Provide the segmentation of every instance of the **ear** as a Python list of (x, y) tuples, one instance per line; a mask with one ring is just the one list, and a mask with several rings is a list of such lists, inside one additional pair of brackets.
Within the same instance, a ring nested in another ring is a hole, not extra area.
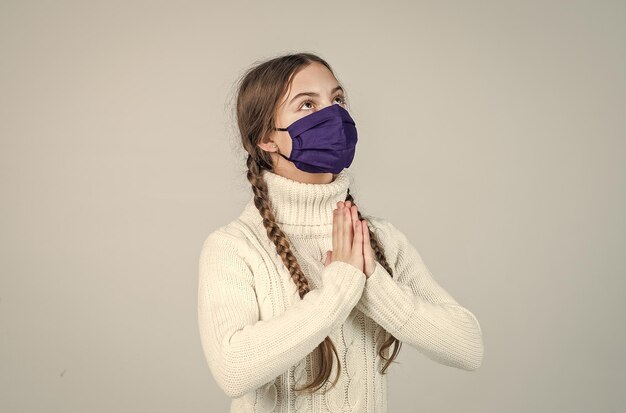
[(265, 151), (270, 152), (275, 152), (276, 148), (274, 146), (275, 144), (276, 143), (270, 140), (266, 142), (261, 141), (256, 145)]

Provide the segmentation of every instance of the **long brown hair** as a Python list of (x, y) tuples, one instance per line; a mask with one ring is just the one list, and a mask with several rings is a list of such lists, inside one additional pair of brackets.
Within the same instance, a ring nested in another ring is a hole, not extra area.
[[(254, 203), (263, 219), (262, 221), (271, 240), (298, 289), (301, 298), (310, 291), (308, 281), (292, 251), (287, 237), (278, 225), (272, 211), (266, 183), (261, 174), (264, 169), (273, 171), (274, 167), (270, 154), (260, 148), (257, 144), (271, 133), (275, 124), (275, 116), (281, 98), (287, 91), (291, 83), (292, 75), (302, 68), (314, 62), (324, 64), (334, 76), (332, 68), (323, 58), (311, 53), (298, 53), (279, 56), (256, 64), (248, 69), (238, 81), (236, 100), (236, 117), (242, 144), (247, 153), (247, 178), (251, 184), (254, 195)], [(333, 352), (338, 361), (338, 371), (332, 386), (337, 383), (341, 369), (340, 359), (330, 337), (326, 337), (318, 346), (321, 356), (319, 373), (312, 382), (299, 389), (294, 390), (312, 393), (322, 388), (332, 374)], [(387, 361), (380, 373), (384, 374), (390, 364), (396, 357), (401, 347), (402, 342), (391, 335), (380, 347), (378, 355)], [(388, 263), (381, 245), (374, 231), (369, 229), (371, 247), (375, 254), (375, 259), (393, 276), (392, 269)], [(383, 353), (394, 343), (393, 355), (388, 359)], [(348, 190), (346, 200), (354, 203), (354, 199)], [(363, 219), (359, 209), (359, 219)]]

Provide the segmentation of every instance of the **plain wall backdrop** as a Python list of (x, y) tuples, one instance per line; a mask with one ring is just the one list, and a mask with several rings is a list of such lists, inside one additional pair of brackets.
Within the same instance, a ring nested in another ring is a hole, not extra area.
[(360, 138), (351, 172), (356, 180), (351, 192), (363, 213), (385, 217), (406, 233), (439, 283), (478, 317), (484, 334), (485, 358), (479, 370), (468, 372), (437, 364), (406, 344), (389, 372), (389, 412), (625, 412), (625, 358), (626, 134), (626, 3), (618, 1), (385, 1), (292, 2), (112, 1), (5, 1), (0, 1), (0, 222), (0, 412), (226, 412), (230, 402), (214, 382), (203, 355), (197, 328), (197, 278), (200, 247), (207, 234), (238, 216), (251, 193), (233, 115), (234, 83), (251, 64), (285, 53), (309, 51), (328, 59), (346, 88)]

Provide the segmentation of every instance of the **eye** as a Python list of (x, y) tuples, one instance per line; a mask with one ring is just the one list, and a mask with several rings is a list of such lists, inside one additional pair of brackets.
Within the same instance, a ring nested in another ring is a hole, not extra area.
[[(339, 101), (337, 102), (343, 105), (347, 104), (346, 103), (346, 100), (344, 96), (343, 95), (339, 95), (335, 97), (335, 101)], [(311, 100), (306, 100), (301, 104), (300, 109), (312, 109), (310, 108), (304, 108), (304, 105), (310, 104), (314, 104), (315, 103)]]
[(346, 105), (346, 100), (344, 96), (343, 95), (339, 95), (335, 98), (338, 99), (339, 99), (339, 103), (342, 104)]
[(313, 102), (311, 100), (307, 100), (303, 102), (301, 106), (301, 110), (302, 109), (304, 105), (308, 104), (312, 104)]

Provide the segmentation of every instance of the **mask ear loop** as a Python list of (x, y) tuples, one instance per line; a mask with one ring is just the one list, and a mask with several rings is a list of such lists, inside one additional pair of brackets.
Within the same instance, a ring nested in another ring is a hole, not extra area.
[[(291, 162), (292, 162), (290, 159), (281, 153), (280, 152), (278, 147), (274, 142), (274, 149), (276, 149), (276, 153), (285, 159)], [(281, 131), (288, 131), (288, 129), (286, 128), (273, 128), (274, 130)]]

